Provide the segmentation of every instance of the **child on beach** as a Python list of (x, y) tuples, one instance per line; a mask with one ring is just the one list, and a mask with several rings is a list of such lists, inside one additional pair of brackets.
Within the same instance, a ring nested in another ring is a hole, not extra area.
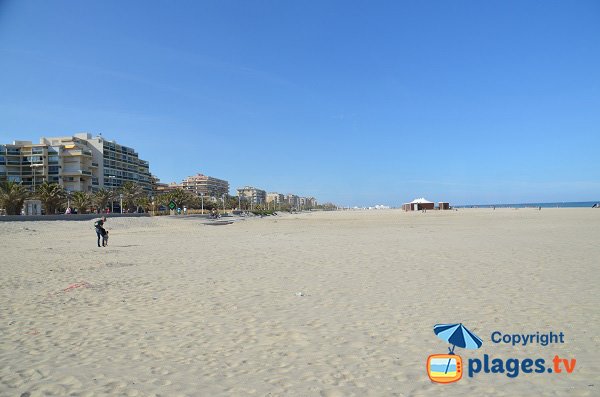
[(109, 231), (105, 229), (104, 230), (104, 234), (102, 236), (102, 246), (105, 247), (108, 245)]

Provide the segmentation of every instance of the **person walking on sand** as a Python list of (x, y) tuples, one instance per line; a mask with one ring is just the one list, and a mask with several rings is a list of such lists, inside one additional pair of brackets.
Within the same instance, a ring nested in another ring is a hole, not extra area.
[(95, 230), (97, 235), (97, 243), (98, 247), (101, 247), (101, 240), (105, 234), (106, 232), (103, 226), (106, 221), (106, 217), (102, 217), (94, 223)]

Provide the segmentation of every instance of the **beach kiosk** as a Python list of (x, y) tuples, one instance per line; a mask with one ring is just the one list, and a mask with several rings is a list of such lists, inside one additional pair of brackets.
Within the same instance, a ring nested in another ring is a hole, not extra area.
[(436, 207), (435, 206), (434, 202), (429, 201), (424, 198), (419, 198), (412, 201), (413, 202), (403, 204), (402, 208), (406, 211), (415, 211), (427, 209), (428, 210), (432, 210)]
[(42, 204), (40, 200), (34, 199), (30, 199), (32, 200), (25, 200), (24, 203), (22, 211), (23, 216), (24, 215), (42, 215)]
[(439, 210), (449, 210), (450, 208), (449, 203), (447, 202), (439, 202), (438, 205)]

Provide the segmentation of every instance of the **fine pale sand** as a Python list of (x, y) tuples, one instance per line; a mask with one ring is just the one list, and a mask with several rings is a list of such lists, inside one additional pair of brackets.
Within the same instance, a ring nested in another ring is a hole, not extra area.
[[(97, 248), (92, 222), (0, 222), (0, 395), (15, 396), (59, 395), (64, 396), (121, 395), (131, 396), (226, 395), (288, 396), (487, 395), (600, 395), (600, 209), (482, 209), (408, 214), (397, 210), (298, 214), (239, 221), (227, 226), (206, 226), (199, 218), (108, 219), (109, 248)], [(466, 365), (468, 358), (544, 358), (550, 366), (554, 355), (577, 359), (573, 373), (522, 374), (512, 379), (503, 374), (481, 373), (446, 386), (430, 382), (424, 367), (429, 354), (446, 353), (448, 344), (434, 336), (433, 324), (461, 322), (482, 339), (484, 345), (478, 350), (455, 349)], [(490, 342), (493, 331), (508, 333), (564, 332), (564, 344), (515, 346)]]

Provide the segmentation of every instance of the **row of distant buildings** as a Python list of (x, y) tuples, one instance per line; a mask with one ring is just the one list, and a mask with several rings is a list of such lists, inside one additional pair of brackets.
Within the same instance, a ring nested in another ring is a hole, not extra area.
[[(188, 177), (180, 183), (165, 184), (150, 173), (148, 161), (142, 160), (134, 149), (117, 143), (100, 136), (93, 137), (88, 133), (80, 133), (73, 136), (53, 137), (41, 137), (39, 143), (28, 141), (15, 141), (11, 144), (0, 144), (0, 181), (12, 181), (19, 182), (31, 191), (45, 181), (61, 185), (68, 191), (76, 191), (93, 192), (102, 188), (115, 189), (127, 182), (134, 182), (149, 194), (165, 192), (179, 188), (189, 191), (201, 197), (214, 201), (229, 195), (229, 181), (201, 174)], [(268, 193), (264, 190), (249, 186), (237, 189), (238, 196), (253, 205), (278, 204), (287, 204), (294, 208), (308, 208), (317, 206), (315, 197), (303, 197), (293, 194)]]
[[(172, 190), (180, 188), (191, 192), (197, 195), (216, 202), (222, 197), (229, 195), (229, 185), (228, 181), (200, 174), (189, 177), (179, 183), (175, 183), (165, 184), (156, 182), (155, 189), (160, 192)], [(267, 193), (265, 190), (251, 186), (236, 189), (238, 197), (253, 206), (262, 205), (272, 205), (274, 209), (282, 205), (286, 204), (293, 208), (312, 208), (317, 206), (317, 200), (313, 197), (303, 197), (290, 193), (285, 195), (277, 192), (271, 192)]]
[(317, 206), (317, 200), (313, 197), (303, 197), (290, 193), (285, 195), (277, 192), (270, 192), (268, 193), (264, 190), (249, 186), (238, 189), (237, 190), (239, 197), (243, 197), (251, 203), (254, 204), (262, 204), (273, 205), (273, 209), (278, 205), (286, 204), (293, 208), (301, 209), (302, 208), (312, 208)]

